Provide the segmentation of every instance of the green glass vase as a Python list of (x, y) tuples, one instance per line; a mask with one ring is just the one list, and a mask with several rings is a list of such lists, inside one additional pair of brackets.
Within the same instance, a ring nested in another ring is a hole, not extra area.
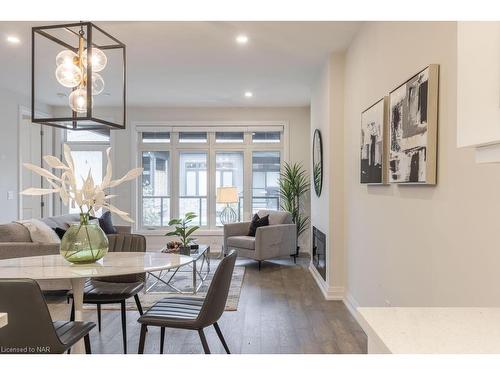
[(63, 257), (68, 261), (75, 264), (84, 264), (93, 263), (104, 257), (108, 251), (108, 240), (106, 235), (97, 223), (89, 222), (89, 214), (80, 214), (80, 223), (75, 223), (71, 225), (62, 238), (60, 252)]

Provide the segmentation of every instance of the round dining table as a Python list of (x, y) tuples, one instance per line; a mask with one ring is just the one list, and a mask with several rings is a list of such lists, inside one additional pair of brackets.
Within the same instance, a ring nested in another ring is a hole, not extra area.
[[(65, 279), (71, 282), (73, 292), (75, 309), (75, 321), (81, 321), (83, 309), (83, 292), (86, 279), (93, 277), (113, 276), (166, 270), (180, 267), (188, 264), (193, 261), (191, 257), (178, 254), (147, 252), (113, 252), (107, 254), (104, 258), (94, 263), (78, 265), (69, 263), (60, 255), (51, 255), (17, 258), (0, 260), (0, 278), (27, 278), (37, 280), (58, 280)], [(84, 344), (82, 339), (72, 347), (72, 353), (84, 353)]]

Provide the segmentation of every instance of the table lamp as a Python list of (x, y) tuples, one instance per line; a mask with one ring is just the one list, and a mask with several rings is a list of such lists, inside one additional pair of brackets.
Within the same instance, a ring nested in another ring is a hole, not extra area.
[(237, 214), (234, 210), (230, 205), (231, 204), (238, 203), (239, 200), (237, 188), (235, 187), (221, 187), (217, 189), (217, 203), (226, 204), (226, 206), (220, 214), (220, 220), (222, 224), (226, 224), (233, 223), (237, 221)]

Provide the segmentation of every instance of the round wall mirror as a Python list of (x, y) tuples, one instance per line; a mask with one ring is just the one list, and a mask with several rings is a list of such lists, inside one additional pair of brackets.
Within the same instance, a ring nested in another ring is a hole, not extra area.
[(323, 160), (322, 139), (320, 130), (316, 129), (314, 133), (313, 140), (313, 176), (314, 188), (315, 192), (318, 197), (321, 195), (323, 178)]

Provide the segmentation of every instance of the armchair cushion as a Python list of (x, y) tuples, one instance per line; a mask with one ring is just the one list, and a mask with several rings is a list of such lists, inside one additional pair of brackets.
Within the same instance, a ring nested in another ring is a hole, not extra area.
[(290, 224), (292, 224), (292, 216), (289, 212), (285, 211), (267, 210), (260, 210), (256, 213), (261, 217), (268, 215), (269, 217), (269, 225)]
[(250, 236), (255, 237), (256, 232), (257, 228), (267, 226), (269, 226), (269, 215), (268, 215), (261, 217), (260, 218), (258, 214), (255, 214), (252, 219), (251, 223), (250, 224), (249, 230), (247, 235)]
[(255, 248), (255, 237), (249, 236), (235, 236), (227, 238), (227, 246), (238, 248), (241, 248), (250, 250), (254, 250)]

